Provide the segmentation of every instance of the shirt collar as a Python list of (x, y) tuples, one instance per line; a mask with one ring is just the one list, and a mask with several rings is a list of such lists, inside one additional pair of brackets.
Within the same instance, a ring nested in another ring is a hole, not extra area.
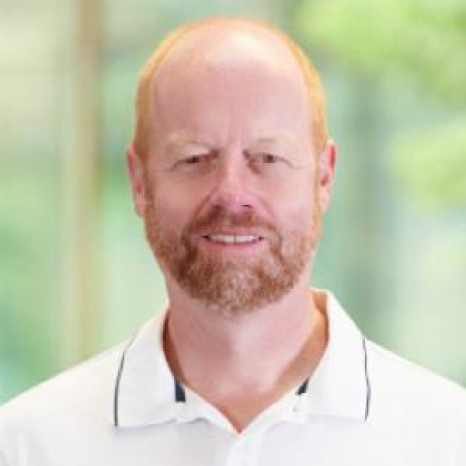
[[(178, 386), (170, 369), (163, 350), (163, 333), (166, 316), (165, 311), (148, 322), (126, 346), (120, 358), (112, 396), (111, 421), (116, 427), (136, 427), (173, 421), (186, 421), (195, 417), (195, 406), (198, 401), (195, 394)], [(328, 344), (322, 359), (311, 377), (300, 387), (295, 390), (295, 396), (299, 397), (297, 405), (298, 417), (304, 420), (313, 415), (343, 417), (363, 421), (367, 419), (370, 406), (370, 383), (367, 366), (367, 352), (364, 337), (330, 292), (313, 289), (318, 306), (327, 310), (329, 326), (329, 337)]]
[(368, 367), (366, 340), (352, 320), (340, 305), (332, 293), (324, 290), (314, 290), (315, 298), (319, 307), (327, 310), (328, 322), (328, 342), (327, 347), (321, 360), (308, 382), (305, 392), (301, 397), (298, 410), (307, 415), (343, 417), (356, 420), (365, 421), (369, 417), (371, 390)]
[(112, 413), (112, 422), (117, 427), (134, 427), (165, 422), (175, 419), (179, 406), (176, 397), (174, 378), (167, 362), (163, 348), (163, 332), (167, 313), (164, 311), (144, 325), (132, 340), (127, 344), (120, 357), (118, 371), (114, 387)]

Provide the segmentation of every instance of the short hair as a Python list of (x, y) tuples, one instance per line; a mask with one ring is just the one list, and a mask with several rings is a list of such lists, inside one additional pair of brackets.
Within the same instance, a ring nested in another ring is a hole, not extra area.
[(191, 23), (176, 29), (163, 39), (141, 70), (136, 93), (136, 128), (134, 140), (135, 151), (140, 159), (145, 162), (149, 152), (149, 136), (151, 123), (149, 116), (151, 97), (151, 85), (153, 77), (172, 50), (190, 34), (203, 28), (220, 22), (239, 27), (247, 25), (260, 28), (270, 32), (281, 39), (293, 54), (304, 75), (310, 98), (311, 129), (313, 137), (316, 158), (324, 150), (328, 140), (328, 133), (326, 117), (326, 108), (323, 87), (319, 74), (309, 58), (299, 45), (281, 30), (265, 22), (248, 18), (232, 18), (214, 17)]

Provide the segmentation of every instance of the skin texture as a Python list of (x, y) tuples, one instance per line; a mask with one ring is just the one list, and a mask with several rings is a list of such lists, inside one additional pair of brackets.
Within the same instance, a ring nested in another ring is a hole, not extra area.
[(305, 78), (311, 111), (310, 128), (313, 135), (315, 153), (319, 154), (324, 150), (328, 140), (328, 132), (326, 118), (326, 108), (321, 79), (311, 61), (298, 44), (280, 30), (269, 24), (247, 18), (208, 18), (200, 21), (185, 25), (173, 31), (165, 37), (142, 68), (138, 83), (136, 98), (136, 125), (134, 139), (134, 144), (138, 157), (146, 161), (148, 157), (148, 142), (153, 122), (150, 117), (150, 108), (153, 76), (157, 73), (167, 56), (191, 34), (210, 27), (211, 31), (219, 26), (231, 29), (235, 27), (239, 29), (247, 27), (250, 31), (254, 30), (268, 33), (281, 41), (292, 54), (298, 63)]
[[(221, 411), (238, 431), (243, 430), (257, 414), (307, 377), (321, 358), (327, 339), (325, 309), (317, 305), (308, 285), (314, 255), (321, 233), (323, 212), (328, 207), (335, 166), (335, 146), (329, 141), (321, 154), (315, 154), (307, 86), (301, 68), (283, 41), (274, 34), (247, 24), (239, 25), (220, 20), (200, 28), (174, 47), (151, 81), (149, 157), (144, 165), (132, 147), (127, 153), (136, 211), (144, 218), (148, 241), (165, 276), (170, 305), (165, 333), (165, 348), (168, 361), (176, 377)], [(247, 245), (235, 245), (212, 242), (205, 236), (219, 234), (256, 235), (257, 240)]]

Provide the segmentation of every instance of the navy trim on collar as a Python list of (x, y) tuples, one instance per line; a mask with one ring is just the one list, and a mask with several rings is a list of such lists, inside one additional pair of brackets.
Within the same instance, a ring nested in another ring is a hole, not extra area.
[(309, 376), (301, 385), (298, 390), (297, 393), (297, 395), (301, 395), (305, 393), (306, 393), (308, 384), (309, 382)]
[(125, 360), (125, 356), (127, 351), (129, 347), (132, 343), (134, 338), (129, 341), (129, 342), (124, 349), (122, 353), (119, 366), (115, 383), (114, 396), (113, 410), (113, 414), (114, 426), (117, 427), (119, 426), (119, 412), (118, 408), (119, 403), (120, 383), (123, 371)]
[(178, 402), (186, 402), (186, 394), (184, 389), (177, 379), (175, 378), (174, 377), (175, 391), (175, 401)]

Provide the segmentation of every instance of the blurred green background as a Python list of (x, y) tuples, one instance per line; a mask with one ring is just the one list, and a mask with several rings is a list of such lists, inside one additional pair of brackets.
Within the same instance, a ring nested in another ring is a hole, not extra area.
[(462, 383), (466, 383), (466, 353), (463, 340), (466, 326), (466, 8), (465, 0), (306, 0), (212, 0), (208, 1), (140, 0), (0, 0), (0, 403), (57, 372), (131, 335), (137, 327), (162, 307), (166, 299), (161, 276), (146, 245), (141, 222), (133, 213), (124, 158), (125, 149), (132, 136), (134, 92), (139, 69), (162, 37), (175, 26), (210, 15), (245, 15), (267, 20), (288, 31), (307, 50), (322, 74), (328, 99), (331, 133), (339, 147), (339, 162), (333, 204), (325, 219), (324, 235), (315, 270), (315, 286), (331, 288), (369, 337), (402, 355)]

